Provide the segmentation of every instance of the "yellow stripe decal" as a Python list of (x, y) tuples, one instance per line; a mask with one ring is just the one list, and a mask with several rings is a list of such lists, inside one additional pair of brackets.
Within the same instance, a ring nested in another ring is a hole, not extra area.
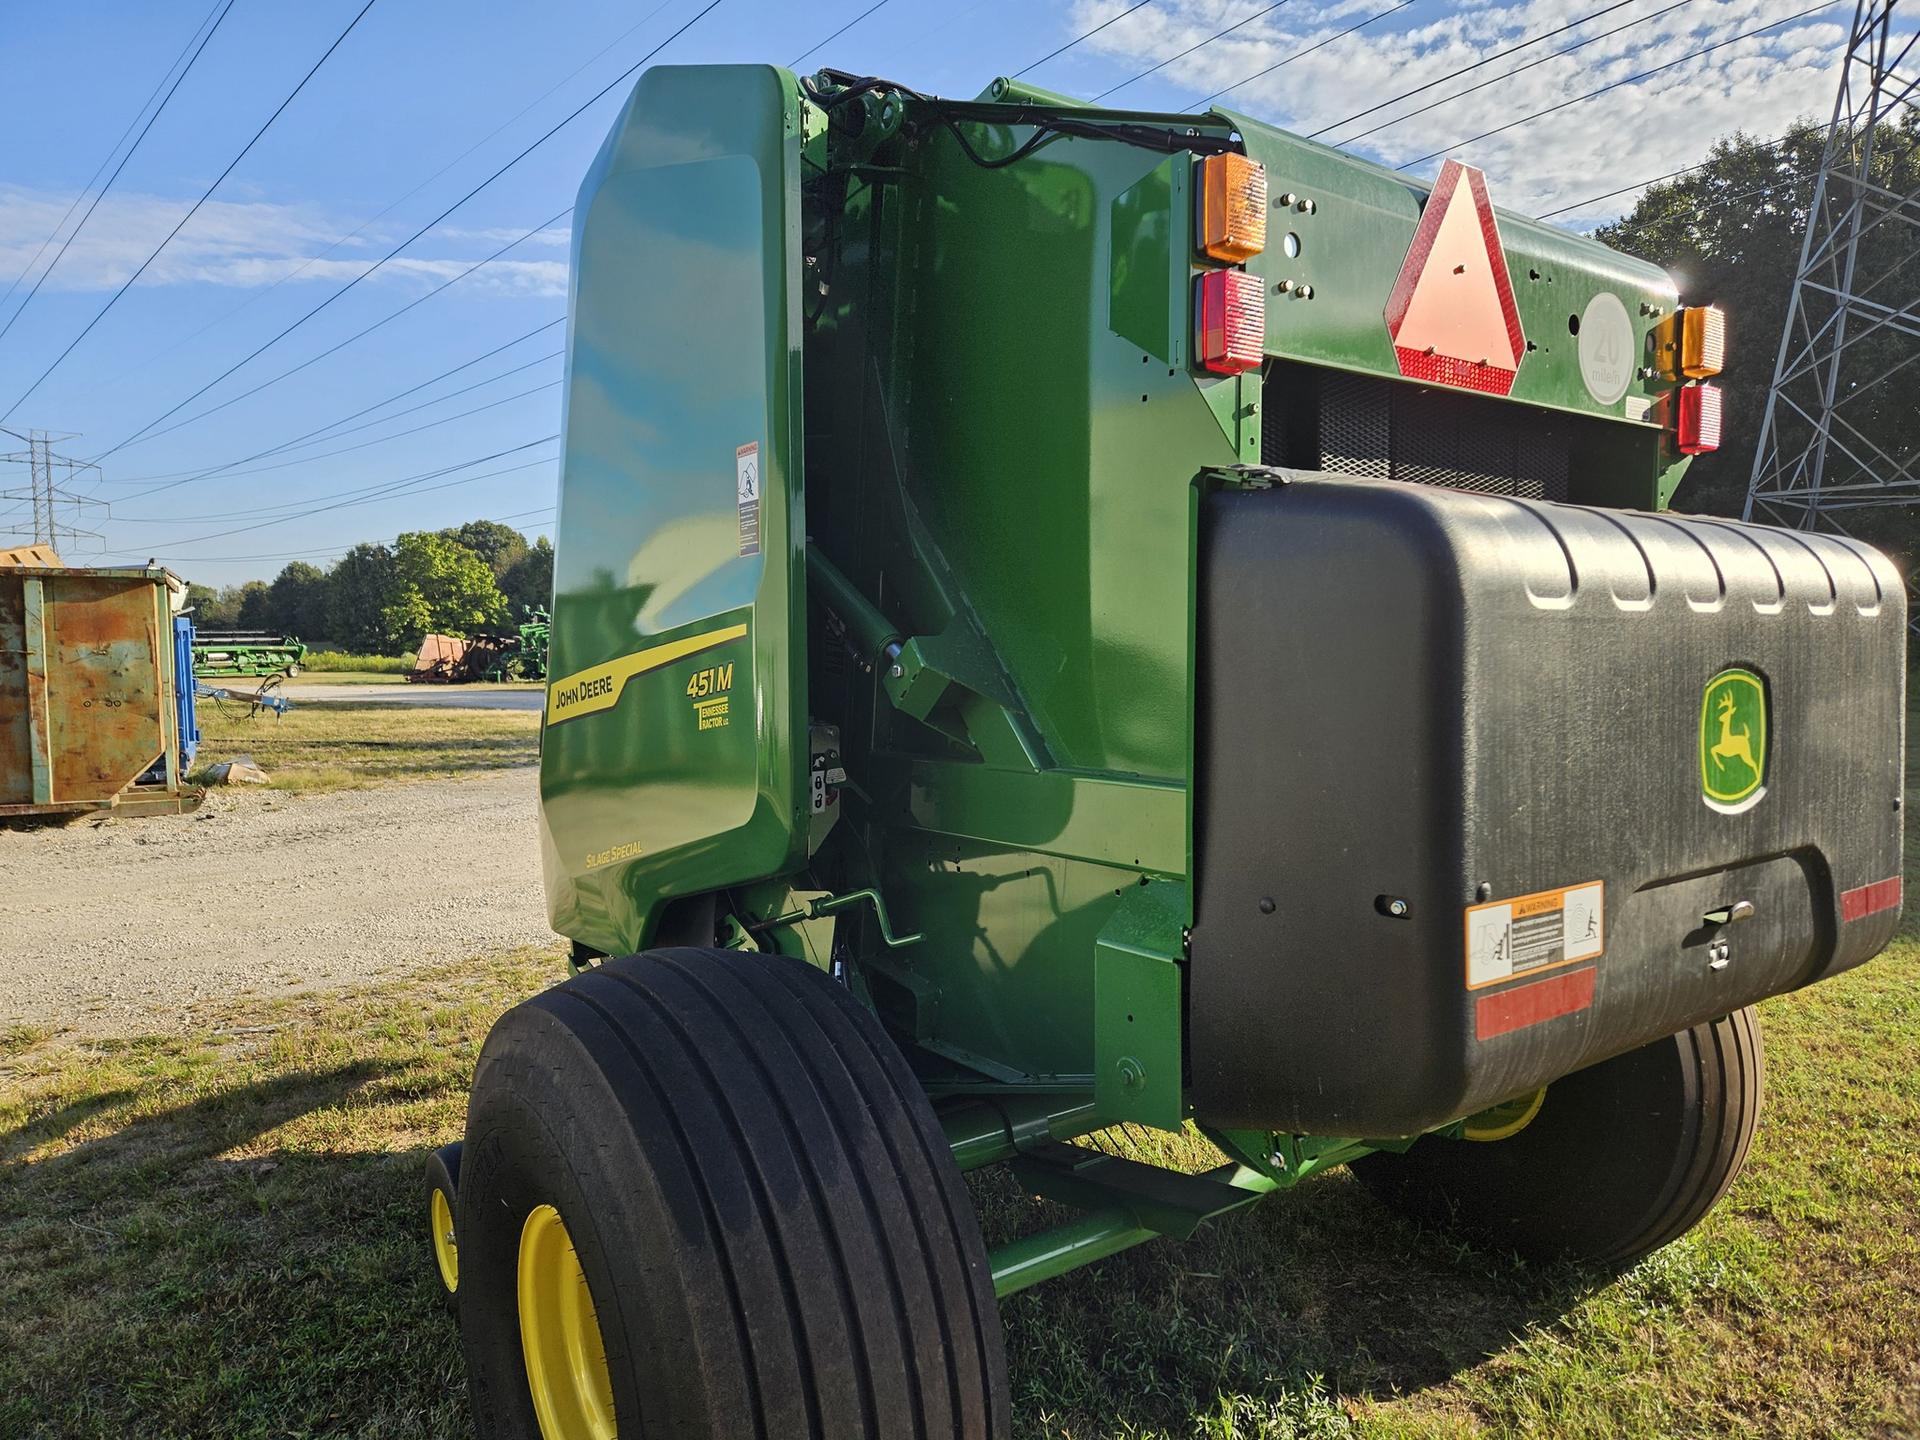
[(674, 640), (563, 677), (549, 684), (545, 719), (549, 725), (614, 708), (630, 679), (708, 649), (745, 637), (749, 628), (744, 623), (718, 630)]

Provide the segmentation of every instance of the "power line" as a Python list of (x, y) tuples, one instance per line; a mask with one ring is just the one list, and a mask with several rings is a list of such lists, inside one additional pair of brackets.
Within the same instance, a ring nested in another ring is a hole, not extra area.
[(1151, 4), (1154, 0), (1138, 0), (1134, 4), (1076, 37), (1023, 68), (1014, 72), (1012, 77), (1017, 79), (1071, 49), (1120, 20)]
[(1597, 89), (1524, 116), (1422, 156), (1396, 167), (1403, 171), (1509, 130), (1623, 87), (1634, 84), (1735, 43), (1832, 8), (1837, 0), (1823, 0), (1805, 10), (1706, 46), (1653, 68), (1608, 84)]
[(106, 315), (196, 214), (348, 37), (378, 0), (366, 0), (365, 4), (325, 51), (167, 235), (141, 263), (51, 363), (0, 417), (2, 423), (28, 399)]
[(787, 69), (794, 69), (802, 62), (822, 48), (836, 40), (887, 4), (891, 0), (877, 0), (875, 3), (788, 63)]
[(192, 332), (167, 345), (103, 383), (111, 386), (139, 371), (165, 355), (230, 319), (298, 276), (365, 231), (507, 129), (653, 19), (672, 0), (660, 0), (648, 13), (508, 118), (350, 232), (339, 237), (317, 253), (305, 259), (264, 288), (253, 291), (248, 297)]
[[(1712, 158), (1654, 177), (1646, 178), (1615, 189), (1574, 202), (1536, 216), (1537, 220), (1546, 220), (1624, 194), (1670, 181), (1708, 167), (1715, 163)], [(1774, 149), (1791, 137), (1784, 135), (1759, 145), (1759, 149)], [(1766, 188), (1773, 188), (1771, 183)]]
[[(209, 477), (294, 448), (327, 432), (348, 433), (337, 428), (450, 377), (565, 322), (563, 315), (434, 376), (294, 438), (250, 455), (216, 466), (153, 475), (130, 477), (110, 483), (131, 484), (177, 479), (185, 483)], [(383, 418), (392, 419), (491, 383), (515, 372), (511, 370)]]
[[(402, 534), (410, 532), (401, 533), (375, 541), (360, 541), (352, 545), (326, 550), (303, 550), (257, 554), (195, 557), (190, 564), (233, 563), (266, 560), (310, 560), (337, 559), (364, 544), (389, 545), (396, 543)], [(519, 512), (482, 518), (495, 523), (504, 523), (539, 516), (552, 517), (556, 512), (557, 506), (545, 506)]]
[[(1219, 31), (1187, 49), (1166, 58), (1145, 70), (1095, 96), (1095, 104), (1183, 58), (1285, 5), (1290, 0), (1277, 0), (1241, 20)], [(1632, 0), (1623, 0), (1624, 4)]]
[[(1490, 53), (1472, 63), (1339, 120), (1328, 124), (1311, 133), (1307, 138), (1316, 139), (1335, 129), (1423, 93), (1437, 86), (1461, 77), (1486, 65), (1543, 41), (1568, 32), (1618, 9), (1637, 2), (1637, 0), (1616, 0), (1616, 2), (1548, 31), (1537, 34), (1515, 44)], [(1361, 135), (1330, 143), (1347, 145), (1376, 132), (1370, 130)], [(1517, 69), (1499, 78), (1519, 73)], [(1417, 115), (1424, 111), (1410, 112)], [(1556, 52), (1564, 55), (1568, 51)], [(1596, 35), (1593, 39), (1604, 38)]]
[(551, 462), (558, 457), (550, 457), (437, 485), (419, 483), (433, 480), (561, 438), (557, 433), (468, 460), (372, 487), (366, 487), (312, 498), (331, 502), (293, 513), (271, 517), (256, 522), (169, 543), (173, 547), (189, 546), (286, 523), (339, 509), (372, 503), (401, 493), (416, 494), (473, 482)]
[[(315, 502), (350, 501), (356, 503), (386, 498), (392, 493), (404, 493), (416, 482), (437, 478), (479, 461), (472, 461), (396, 479), (387, 479), (307, 496), (297, 501), (193, 517), (199, 520), (228, 520), (248, 518), (275, 521), (304, 518)], [(546, 459), (487, 473), (493, 475), (509, 473), (543, 463), (551, 463), (559, 457)], [(142, 517), (141, 523), (153, 523), (149, 517)], [(196, 543), (192, 541), (174, 541), (166, 543)], [(322, 509), (342, 507), (323, 505)], [(424, 490), (443, 487), (425, 486)]]
[(67, 209), (25, 267), (14, 278), (0, 298), (0, 306), (4, 306), (22, 280), (32, 273), (39, 260), (113, 160), (193, 47), (195, 41), (220, 9), (217, 2), (189, 38), (90, 177), (75, 195)]
[(571, 214), (571, 207), (530, 229), (482, 259), (403, 306), (315, 355), (251, 387), (162, 429), (154, 429), (162, 421), (276, 342), (267, 342), (200, 390), (110, 449), (93, 458), (96, 462), (145, 438), (157, 438), (196, 422), (264, 390), (326, 358), (412, 310), (506, 254), (542, 230), (550, 227)]
[(1200, 104), (1207, 105), (1232, 91), (1274, 72), (1288, 64), (1393, 14), (1407, 8), (1417, 0), (1401, 0), (1396, 4), (1300, 50), (1240, 81), (1206, 97)]
[(1662, 9), (1601, 32), (1534, 59), (1421, 107), (1380, 123), (1365, 131), (1342, 138), (1337, 144), (1351, 145), (1403, 122), (1510, 79), (1527, 71), (1638, 26), (1661, 18), (1689, 4), (1692, 0), (1675, 0)]
[(51, 274), (115, 182), (192, 69), (236, 1), (226, 0), (212, 25), (199, 40), (185, 66), (166, 91), (165, 95), (141, 128), (139, 134), (116, 165), (105, 183), (96, 194), (79, 221), (4, 326), (0, 326), (0, 339), (4, 337), (32, 302), (47, 278)]
[[(491, 401), (471, 409), (356, 444), (254, 469), (230, 472), (229, 478), (268, 473), (352, 453), (443, 426), (555, 388), (563, 382), (558, 379)], [(177, 523), (223, 518), (223, 514), (184, 516), (119, 516), (128, 523)], [(141, 498), (173, 487), (178, 481), (139, 493)]]
[(226, 370), (124, 440), (97, 456), (96, 460), (112, 454), (141, 437), (323, 311), (440, 224), (644, 66), (653, 57), (725, 1), (708, 0), (701, 9), (627, 69), (428, 222), (399, 243), (366, 270)]

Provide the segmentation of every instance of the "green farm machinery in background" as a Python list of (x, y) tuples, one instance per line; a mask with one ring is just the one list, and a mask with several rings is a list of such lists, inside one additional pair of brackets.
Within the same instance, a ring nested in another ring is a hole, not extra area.
[(514, 669), (519, 679), (547, 679), (551, 621), (550, 613), (543, 607), (525, 606), (523, 620), (517, 628), (517, 644), (514, 651)]
[[(1855, 541), (1662, 513), (1691, 456), (1718, 445), (1725, 321), (1648, 265), (1492, 206), (1487, 177), (1450, 161), (1431, 186), (1223, 110), (1196, 116), (1094, 109), (1002, 79), (973, 101), (939, 100), (878, 79), (742, 65), (644, 73), (588, 176), (575, 210), (566, 433), (540, 786), (548, 906), (576, 973), (502, 1017), (478, 1060), (463, 1141), (434, 1157), (430, 1197), (441, 1276), (457, 1294), (476, 1422), (485, 1437), (1004, 1437), (1010, 1408), (996, 1298), (1348, 1163), (1389, 1204), (1528, 1254), (1623, 1264), (1685, 1233), (1733, 1183), (1756, 1126), (1762, 1067), (1754, 1003), (1867, 961), (1900, 917), (1904, 592), (1887, 560)], [(1070, 1218), (987, 1249), (962, 1173), (999, 1163)], [(1077, 1142), (1115, 1125), (1200, 1129), (1221, 1154), (1205, 1173), (1178, 1174)]]
[(308, 647), (295, 637), (255, 631), (196, 631), (192, 650), (194, 675), (201, 678), (253, 676), (298, 676), (304, 663)]

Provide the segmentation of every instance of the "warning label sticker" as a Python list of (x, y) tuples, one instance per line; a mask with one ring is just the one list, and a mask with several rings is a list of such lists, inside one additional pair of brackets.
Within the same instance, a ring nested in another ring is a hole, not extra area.
[(757, 442), (736, 448), (736, 483), (739, 553), (743, 557), (760, 554), (760, 505), (761, 483), (759, 447)]
[(1603, 882), (1595, 882), (1472, 906), (1465, 911), (1466, 985), (1471, 990), (1599, 956), (1604, 948)]

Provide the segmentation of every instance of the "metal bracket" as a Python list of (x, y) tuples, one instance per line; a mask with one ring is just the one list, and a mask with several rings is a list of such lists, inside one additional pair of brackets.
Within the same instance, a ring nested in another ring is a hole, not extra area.
[(801, 908), (752, 925), (749, 929), (759, 932), (822, 917), (864, 901), (869, 901), (873, 904), (881, 937), (888, 948), (901, 948), (920, 942), (925, 936), (921, 933), (899, 936), (895, 935), (885, 901), (876, 889), (864, 888), (843, 894), (810, 900)]
[(1074, 1146), (1056, 1143), (1024, 1152), (1012, 1162), (1018, 1178), (1038, 1194), (1067, 1204), (1091, 1207), (1082, 1218), (996, 1247), (988, 1256), (996, 1294), (1000, 1298), (1163, 1234), (1184, 1238), (1205, 1221), (1249, 1205), (1277, 1187), (1271, 1178), (1232, 1162), (1197, 1176), (1169, 1171)]

